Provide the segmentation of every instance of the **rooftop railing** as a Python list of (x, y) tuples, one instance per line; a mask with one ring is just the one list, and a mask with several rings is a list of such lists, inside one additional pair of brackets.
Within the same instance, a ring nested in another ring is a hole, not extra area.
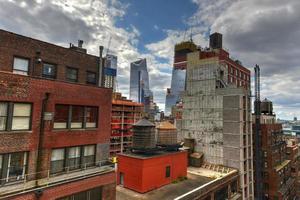
[(57, 173), (53, 173), (49, 170), (42, 171), (35, 173), (27, 173), (22, 175), (16, 176), (12, 176), (0, 179), (0, 199), (7, 198), (16, 194), (24, 193), (30, 191), (34, 191), (40, 189), (46, 188), (50, 186), (62, 184), (69, 182), (91, 177), (115, 171), (115, 164), (107, 160), (98, 161), (90, 163), (86, 163), (82, 165), (76, 166), (72, 166), (64, 167), (61, 172)]

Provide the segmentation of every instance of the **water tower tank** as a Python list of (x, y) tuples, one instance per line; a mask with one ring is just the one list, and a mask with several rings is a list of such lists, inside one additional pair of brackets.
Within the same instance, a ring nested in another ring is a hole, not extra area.
[(272, 102), (267, 99), (263, 99), (265, 100), (261, 101), (261, 113), (267, 114), (271, 114), (272, 116), (273, 112), (273, 106)]
[(172, 145), (177, 144), (177, 130), (175, 126), (169, 122), (167, 121), (163, 121), (165, 122), (161, 122), (157, 128), (158, 137), (157, 138), (157, 143), (160, 145)]
[(142, 119), (133, 125), (133, 149), (149, 149), (154, 148), (156, 147), (155, 136), (155, 125), (146, 119)]

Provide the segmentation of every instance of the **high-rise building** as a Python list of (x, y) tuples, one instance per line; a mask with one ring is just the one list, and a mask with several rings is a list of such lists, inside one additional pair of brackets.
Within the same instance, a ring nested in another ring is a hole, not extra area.
[[(204, 154), (204, 162), (231, 167), (239, 170), (240, 180), (240, 189), (243, 199), (254, 199), (253, 192), (253, 158), (252, 139), (251, 116), (250, 85), (250, 71), (241, 64), (241, 62), (232, 60), (229, 56), (228, 52), (221, 48), (208, 48), (187, 54), (186, 88), (183, 97), (183, 108), (181, 138), (189, 139), (194, 141), (194, 151)], [(217, 43), (212, 35), (209, 42)], [(215, 47), (211, 43), (210, 47)], [(219, 47), (223, 45), (216, 45)]]
[(191, 52), (196, 51), (197, 49), (196, 45), (191, 41), (187, 41), (175, 45), (174, 57), (174, 61), (172, 73), (171, 88), (168, 88), (167, 91), (165, 105), (165, 115), (170, 115), (171, 113), (172, 106), (176, 105), (177, 102), (180, 101), (181, 95), (183, 92), (185, 88), (186, 69), (187, 63), (187, 54)]
[(117, 66), (118, 62), (117, 61), (117, 56), (116, 56), (109, 54), (105, 57), (104, 75), (104, 87), (109, 88), (113, 88), (113, 91), (116, 91), (116, 84)]
[(0, 29), (0, 132), (0, 199), (21, 200), (19, 199), (37, 200), (87, 199), (91, 200), (106, 199), (115, 199), (115, 176), (114, 167), (108, 162), (109, 150), (111, 103), (112, 93), (110, 89), (103, 88), (98, 86), (101, 69), (99, 69), (99, 57), (87, 54), (80, 41), (78, 46), (71, 45), (70, 48), (66, 48), (9, 32)]
[(146, 59), (145, 58), (131, 63), (130, 72), (130, 99), (136, 102), (143, 103), (145, 103), (145, 97), (153, 97), (153, 95), (150, 89), (149, 88), (149, 78)]
[[(276, 116), (273, 112), (272, 106), (272, 102), (266, 99), (260, 103), (261, 107), (260, 124), (260, 133), (261, 153), (260, 157), (261, 163), (260, 170), (261, 168), (262, 195), (264, 199), (276, 200), (293, 199), (296, 197), (296, 180), (298, 173), (298, 160), (297, 162), (298, 154), (298, 145), (290, 139), (286, 141), (282, 129), (282, 124), (276, 122)], [(253, 126), (253, 132), (256, 132), (255, 120)], [(256, 185), (256, 177), (254, 182)], [(254, 144), (256, 141), (254, 138)], [(258, 156), (254, 154), (254, 157)], [(256, 171), (253, 172), (256, 174)]]

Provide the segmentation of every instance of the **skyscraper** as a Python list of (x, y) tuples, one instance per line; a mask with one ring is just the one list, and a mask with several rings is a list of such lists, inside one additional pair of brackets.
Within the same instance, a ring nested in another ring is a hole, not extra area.
[[(195, 151), (204, 154), (204, 162), (231, 167), (239, 170), (240, 178), (240, 191), (242, 191), (243, 199), (254, 199), (253, 194), (253, 156), (251, 122), (250, 79), (250, 71), (241, 65), (241, 62), (232, 60), (229, 56), (228, 52), (221, 48), (222, 44), (217, 44), (215, 48), (210, 48), (198, 51), (188, 54), (187, 59), (187, 74), (186, 87), (183, 99), (182, 129), (180, 132), (182, 137), (193, 141)], [(211, 39), (216, 45), (220, 40), (221, 34), (217, 37), (212, 37)], [(214, 38), (219, 40), (214, 42)]]
[(130, 74), (130, 99), (137, 102), (141, 103), (145, 103), (145, 97), (152, 97), (153, 95), (150, 89), (149, 88), (149, 78), (146, 59), (144, 58), (131, 63)]
[(165, 106), (165, 114), (170, 116), (171, 112), (172, 106), (176, 105), (176, 104), (180, 99), (180, 97), (185, 87), (186, 68), (187, 58), (187, 53), (189, 53), (197, 50), (197, 48), (195, 44), (191, 41), (187, 41), (175, 45), (174, 59), (174, 63), (172, 73), (171, 88), (168, 88), (167, 90)]

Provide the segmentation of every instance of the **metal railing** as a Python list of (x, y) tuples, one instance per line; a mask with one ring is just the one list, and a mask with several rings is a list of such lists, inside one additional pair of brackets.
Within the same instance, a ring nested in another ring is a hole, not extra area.
[(103, 173), (113, 171), (115, 170), (115, 164), (108, 160), (103, 160), (101, 161), (87, 163), (77, 166), (78, 165), (72, 166), (64, 167), (61, 172), (57, 173), (51, 173), (51, 170), (46, 170), (35, 173), (29, 173), (17, 176), (12, 176), (0, 179), (0, 200), (3, 195), (7, 195), (11, 193), (23, 192), (27, 190), (42, 187), (47, 187), (50, 185), (56, 184), (73, 181), (73, 180), (86, 178), (97, 175)]

